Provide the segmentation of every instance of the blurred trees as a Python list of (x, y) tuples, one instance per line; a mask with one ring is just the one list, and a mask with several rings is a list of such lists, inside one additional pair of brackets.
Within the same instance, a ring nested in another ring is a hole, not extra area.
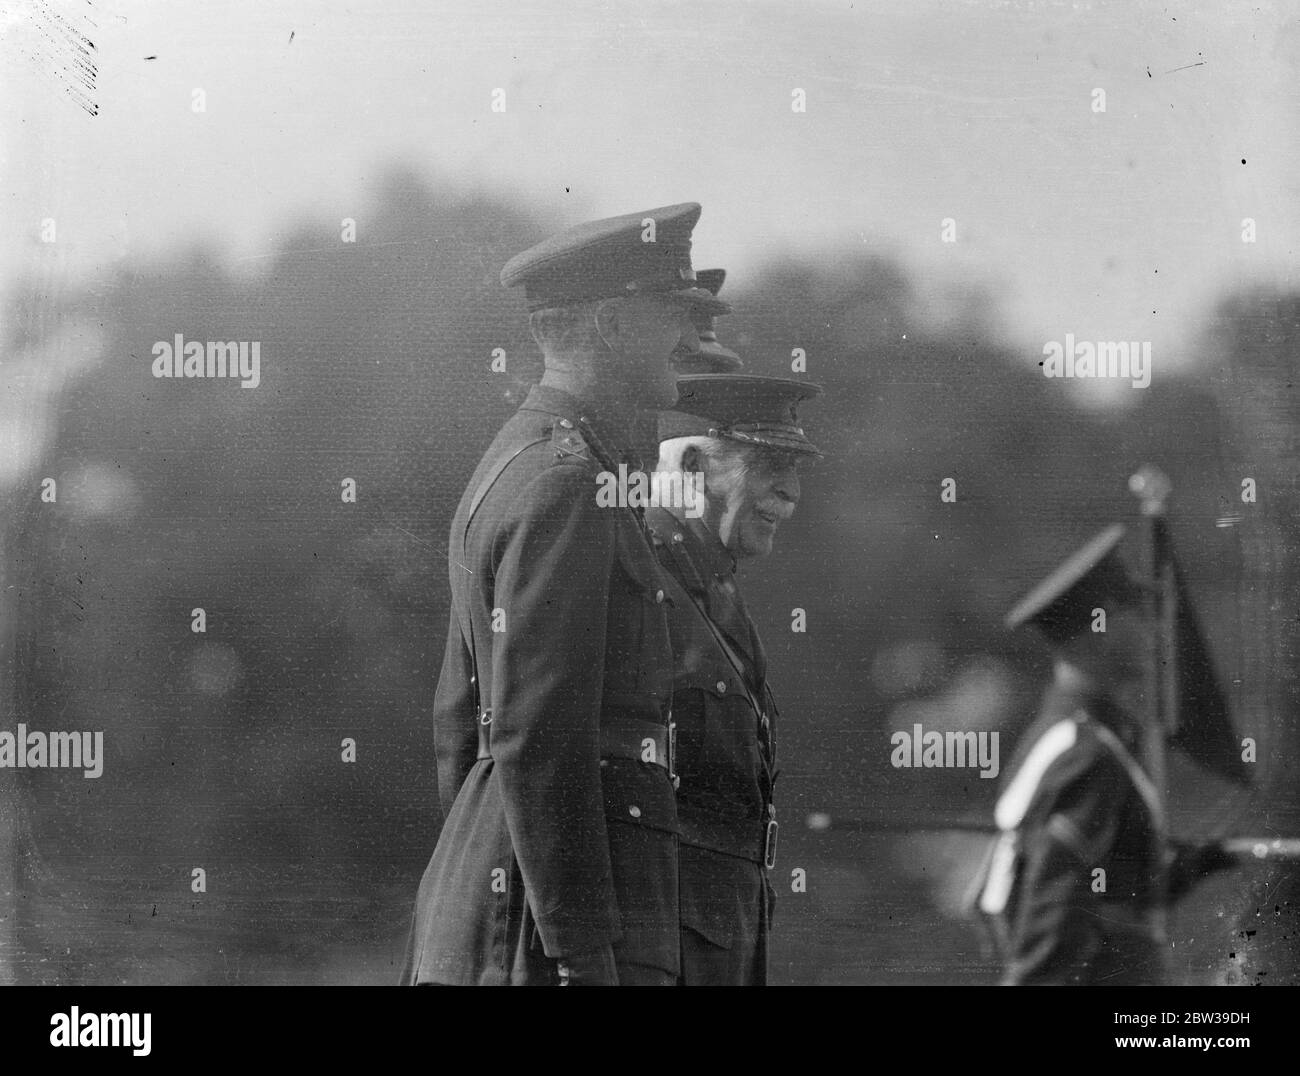
[[(439, 826), (427, 714), (446, 636), (446, 526), (478, 456), (540, 370), (519, 298), (498, 285), (499, 266), (548, 230), (518, 209), (483, 195), (452, 195), (394, 169), (351, 245), (331, 226), (305, 219), (252, 276), (235, 274), (202, 249), (156, 264), (133, 264), (78, 294), (51, 299), (37, 278), (14, 301), (4, 346), (13, 370), (45, 369), (53, 341), (69, 372), (55, 385), (15, 384), (27, 418), (11, 426), (28, 453), (4, 477), (6, 728), (105, 729), (107, 764), (99, 781), (50, 770), (4, 774), (23, 793), (4, 832), (15, 845), (18, 980), (178, 982), (392, 981), (412, 898)], [(800, 414), (828, 458), (808, 473), (802, 507), (769, 562), (745, 568), (747, 598), (767, 640), (782, 716), (782, 869), (809, 868), (808, 894), (780, 893), (777, 975), (793, 981), (979, 981), (989, 970), (964, 925), (943, 916), (945, 847), (919, 848), (905, 836), (809, 835), (798, 824), (807, 810), (887, 820), (987, 813), (996, 784), (966, 773), (895, 771), (888, 766), (889, 733), (911, 714), (1002, 729), (1004, 761), (1036, 700), (1044, 657), (1028, 639), (1006, 637), (999, 620), (1009, 604), (1095, 529), (1133, 512), (1126, 476), (1149, 459), (1172, 474), (1178, 540), (1241, 721), (1272, 738), (1269, 810), (1294, 830), (1296, 518), (1294, 352), (1298, 297), (1236, 296), (1219, 311), (1196, 376), (1174, 377), (1157, 365), (1152, 387), (1109, 409), (1082, 407), (991, 327), (996, 298), (971, 287), (938, 312), (920, 299), (897, 262), (878, 256), (778, 266), (727, 288), (738, 312), (719, 327), (753, 372), (789, 375), (791, 348), (806, 350), (809, 377), (829, 390)], [(261, 340), (262, 385), (152, 378), (151, 346), (178, 333), (192, 340)], [(1246, 810), (1230, 793), (1175, 774), (1187, 825), (1225, 828)], [(71, 325), (95, 331), (90, 362), (60, 332)], [(1239, 504), (1240, 476), (1258, 477), (1260, 505)], [(39, 502), (39, 478), (58, 478), (58, 503)], [(794, 607), (808, 610), (807, 633), (788, 630)], [(191, 868), (207, 870), (207, 893), (191, 892)], [(957, 480), (957, 503), (939, 502), (945, 477)], [(493, 348), (506, 350), (507, 373), (490, 372)], [(206, 610), (207, 632), (190, 631), (194, 608)], [(343, 478), (357, 482), (355, 505), (339, 496)], [(356, 763), (342, 762), (343, 739), (356, 740)], [(1249, 902), (1236, 881), (1222, 899)], [(1209, 974), (1208, 950), (1188, 973)]]

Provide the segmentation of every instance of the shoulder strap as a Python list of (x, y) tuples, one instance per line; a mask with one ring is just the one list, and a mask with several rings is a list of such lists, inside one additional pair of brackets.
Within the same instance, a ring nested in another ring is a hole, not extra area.
[(509, 464), (527, 449), (546, 442), (547, 438), (538, 438), (524, 444), (509, 455), (502, 458), (490, 469), (481, 482), (471, 501), (469, 510), (467, 514), (461, 544), (464, 549), (464, 540), (467, 536), (469, 527), (483, 499)]
[[(761, 700), (757, 699), (749, 685), (745, 665), (742, 658), (737, 654), (724, 634), (713, 622), (706, 609), (696, 597), (688, 584), (682, 587), (693, 604), (731, 665), (738, 675), (747, 696), (756, 713), (762, 714), (764, 710)], [(671, 557), (679, 569), (683, 569), (682, 560), (685, 555), (669, 543), (665, 543)]]

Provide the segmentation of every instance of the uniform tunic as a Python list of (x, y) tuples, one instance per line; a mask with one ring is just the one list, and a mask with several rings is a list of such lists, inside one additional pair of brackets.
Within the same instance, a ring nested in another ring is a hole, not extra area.
[(774, 898), (763, 863), (768, 823), (773, 818), (772, 789), (775, 778), (775, 708), (766, 681), (766, 657), (734, 581), (735, 559), (697, 518), (679, 520), (663, 509), (650, 508), (647, 517), (669, 585), (667, 606), (674, 653), (673, 715), (677, 731), (678, 810), (681, 844), (682, 981), (686, 985), (758, 985), (767, 977), (767, 935)]
[(644, 523), (633, 509), (597, 506), (597, 474), (636, 463), (623, 432), (562, 391), (538, 385), (496, 438), (476, 471), (452, 522), (449, 567), (453, 601), (444, 662), (435, 697), (433, 719), (444, 826), (418, 892), (404, 981), (455, 984), (539, 984), (556, 982), (556, 959), (612, 943), (620, 969), (647, 968), (675, 977), (678, 968), (676, 815), (672, 783), (665, 765), (635, 757), (637, 744), (666, 745), (673, 671), (662, 587)]
[[(1076, 691), (1057, 684), (1048, 692), (1041, 715), (1027, 732), (996, 810), (1003, 833), (981, 899), (981, 909), (995, 916), (1006, 946), (1005, 985), (1138, 985), (1164, 981), (1164, 942), (1157, 929), (1160, 802), (1117, 730), (1131, 724), (1103, 694)], [(1100, 892), (1098, 869), (1104, 870), (1105, 890)]]

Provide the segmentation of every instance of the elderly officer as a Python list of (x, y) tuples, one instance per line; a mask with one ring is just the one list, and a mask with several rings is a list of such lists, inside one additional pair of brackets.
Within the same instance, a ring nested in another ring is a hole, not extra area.
[(501, 282), (525, 288), (533, 334), (545, 356), (545, 375), (488, 449), (469, 484), (451, 525), (449, 567), (453, 609), (433, 717), (444, 825), (417, 897), (405, 982), (450, 984), (674, 984), (678, 972), (676, 826), (668, 727), (672, 674), (663, 592), (644, 522), (627, 507), (597, 507), (597, 474), (637, 466), (629, 436), (634, 409), (666, 405), (675, 397), (670, 355), (680, 344), (693, 345), (695, 307), (726, 311), (711, 293), (694, 285), (689, 242), (701, 208), (692, 202), (599, 221), (561, 233), (509, 261)]
[(1094, 538), (1027, 596), (1006, 616), (1009, 629), (1031, 622), (1045, 636), (1055, 655), (1053, 678), (1038, 718), (1023, 735), (994, 814), (1002, 835), (994, 846), (978, 897), (980, 911), (990, 917), (1005, 960), (1005, 985), (1144, 985), (1165, 981), (1165, 942), (1160, 930), (1160, 867), (1168, 854), (1168, 897), (1175, 898), (1208, 873), (1233, 862), (1218, 847), (1196, 848), (1176, 843), (1170, 856), (1161, 845), (1163, 797), (1136, 758), (1147, 648), (1142, 586), (1128, 576), (1117, 552), (1125, 528), (1116, 524)]
[[(737, 560), (768, 555), (778, 523), (791, 517), (800, 496), (798, 463), (819, 453), (796, 423), (795, 405), (821, 391), (816, 385), (775, 378), (706, 372), (683, 375), (675, 408), (660, 415), (659, 493), (680, 475), (703, 475), (702, 502), (686, 497), (674, 505), (649, 509), (647, 516), (669, 584), (669, 623), (674, 653), (673, 710), (678, 742), (682, 977), (683, 985), (763, 985), (767, 974), (767, 937), (774, 896), (765, 876), (774, 862), (776, 829), (773, 787), (776, 778), (775, 707), (767, 682), (765, 653), (734, 579)], [(682, 362), (685, 369), (736, 368), (740, 358), (715, 343), (709, 327), (703, 327), (701, 348)]]

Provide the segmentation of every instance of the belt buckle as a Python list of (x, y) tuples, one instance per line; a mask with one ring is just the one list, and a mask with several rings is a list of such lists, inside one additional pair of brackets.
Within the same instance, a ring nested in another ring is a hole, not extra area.
[(676, 750), (677, 746), (676, 733), (677, 726), (670, 716), (667, 727), (667, 768), (669, 777), (675, 790), (679, 787), (680, 779), (676, 771)]
[(764, 866), (771, 871), (775, 866), (777, 840), (779, 825), (775, 819), (770, 819), (766, 826), (764, 842)]

